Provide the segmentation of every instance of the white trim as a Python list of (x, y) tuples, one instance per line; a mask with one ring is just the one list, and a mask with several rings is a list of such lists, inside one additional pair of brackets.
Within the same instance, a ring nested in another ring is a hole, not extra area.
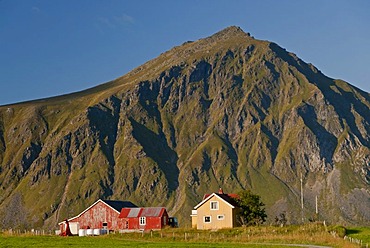
[(213, 193), (210, 195), (205, 199), (193, 208), (196, 210), (198, 208), (214, 196), (216, 196), (216, 197), (224, 202), (232, 208), (235, 208), (235, 206), (234, 206), (219, 196), (218, 197), (217, 193)]
[[(100, 202), (101, 202), (119, 214), (121, 213), (115, 209), (105, 202), (104, 200), (100, 199), (98, 200), (83, 211), (79, 214), (76, 216), (72, 217), (66, 220), (70, 221), (79, 217), (90, 209), (94, 206)], [(63, 222), (58, 223), (58, 225), (60, 225), (66, 221), (61, 221)]]
[(145, 226), (146, 224), (146, 217), (139, 217), (139, 225), (141, 226)]
[[(211, 223), (212, 221), (212, 220), (211, 216), (203, 216), (203, 222), (206, 223)], [(206, 218), (208, 217), (209, 218), (209, 222), (206, 222), (205, 219)]]
[[(219, 210), (219, 201), (210, 201), (210, 210)], [(212, 204), (215, 203), (216, 204), (216, 208), (212, 208)]]

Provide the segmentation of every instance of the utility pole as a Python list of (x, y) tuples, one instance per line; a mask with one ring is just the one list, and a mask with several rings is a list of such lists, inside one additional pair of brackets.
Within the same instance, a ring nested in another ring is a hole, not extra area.
[(303, 183), (302, 172), (301, 175), (301, 179), (300, 177), (301, 187), (301, 211), (302, 225), (304, 222), (304, 204), (303, 189)]
[(316, 194), (315, 199), (315, 207), (316, 221), (318, 221), (318, 198)]

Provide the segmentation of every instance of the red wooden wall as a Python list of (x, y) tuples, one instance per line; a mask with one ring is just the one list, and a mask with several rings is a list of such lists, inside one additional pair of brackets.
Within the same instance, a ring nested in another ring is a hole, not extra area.
[(168, 225), (168, 216), (167, 211), (163, 211), (165, 212), (161, 216), (155, 217), (146, 217), (146, 225), (140, 225), (139, 222), (140, 217), (125, 218), (121, 218), (120, 229), (126, 230), (124, 229), (136, 230), (141, 229), (146, 230), (150, 230), (161, 229)]
[(103, 229), (103, 223), (106, 222), (108, 230), (119, 230), (121, 221), (118, 217), (120, 213), (116, 211), (102, 202), (99, 202), (93, 206), (89, 209), (78, 216), (69, 220), (71, 222), (79, 222), (79, 229)]

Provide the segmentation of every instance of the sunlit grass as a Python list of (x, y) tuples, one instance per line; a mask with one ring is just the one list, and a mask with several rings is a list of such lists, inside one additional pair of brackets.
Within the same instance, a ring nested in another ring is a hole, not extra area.
[[(359, 247), (355, 244), (352, 244), (348, 241), (331, 232), (334, 228), (328, 228), (320, 224), (309, 224), (302, 226), (291, 226), (281, 227), (267, 226), (227, 229), (215, 231), (203, 231), (192, 229), (167, 229), (159, 231), (141, 233), (109, 234), (111, 235), (88, 237), (69, 237), (49, 236), (17, 235), (11, 235), (7, 233), (0, 234), (0, 247), (92, 247), (139, 247), (241, 247), (292, 247), (306, 244), (333, 247)], [(369, 228), (365, 229), (349, 229), (353, 235), (363, 233), (368, 236)]]

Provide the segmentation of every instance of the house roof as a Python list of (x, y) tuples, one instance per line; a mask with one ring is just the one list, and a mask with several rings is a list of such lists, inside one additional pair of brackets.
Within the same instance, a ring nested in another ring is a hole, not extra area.
[(194, 209), (197, 209), (214, 196), (218, 198), (224, 202), (232, 208), (238, 207), (237, 206), (237, 202), (236, 204), (235, 198), (239, 198), (240, 197), (236, 194), (223, 194), (213, 193), (211, 194), (206, 194), (203, 198), (203, 199), (199, 204), (194, 207)]
[[(237, 199), (241, 197), (237, 194), (225, 194), (215, 193), (218, 195), (225, 198), (228, 198)], [(203, 200), (210, 196), (212, 194), (205, 194), (203, 198)]]
[(148, 207), (146, 208), (123, 208), (120, 213), (119, 218), (128, 218), (147, 217), (159, 217), (163, 215), (163, 213), (167, 210), (163, 207)]
[(141, 216), (144, 217), (158, 217), (162, 215), (165, 209), (166, 208), (160, 207), (149, 207), (147, 208), (143, 208), (142, 213), (141, 211)]
[[(69, 218), (68, 221), (70, 221), (79, 217), (90, 209), (94, 206), (100, 202), (101, 202), (109, 207), (115, 211), (119, 214), (120, 213), (122, 208), (128, 208), (137, 207), (136, 205), (129, 201), (121, 201), (109, 200), (105, 200), (99, 199), (79, 214), (76, 216)], [(61, 222), (57, 224), (60, 224), (64, 222)]]

